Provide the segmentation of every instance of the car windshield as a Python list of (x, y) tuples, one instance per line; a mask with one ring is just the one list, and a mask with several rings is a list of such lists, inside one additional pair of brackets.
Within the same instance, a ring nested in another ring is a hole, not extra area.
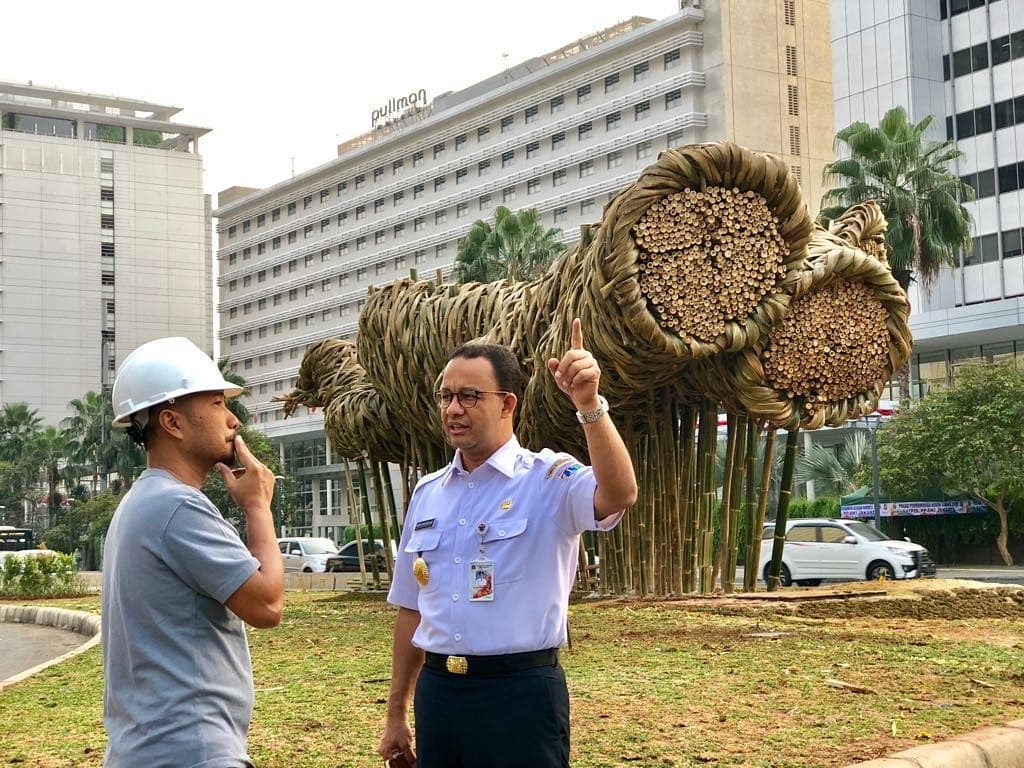
[(311, 555), (336, 554), (339, 550), (332, 540), (324, 538), (319, 538), (307, 540), (302, 542), (305, 553)]
[(884, 534), (870, 524), (859, 521), (845, 521), (845, 524), (851, 531), (869, 541), (886, 541), (891, 538)]

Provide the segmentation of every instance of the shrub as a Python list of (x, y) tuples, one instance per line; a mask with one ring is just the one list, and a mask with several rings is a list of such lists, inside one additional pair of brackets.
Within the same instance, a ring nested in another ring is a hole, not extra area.
[(81, 594), (86, 591), (77, 574), (73, 557), (67, 554), (54, 552), (29, 555), (19, 555), (11, 553), (5, 558), (0, 576), (0, 596), (17, 598), (30, 597), (60, 597)]

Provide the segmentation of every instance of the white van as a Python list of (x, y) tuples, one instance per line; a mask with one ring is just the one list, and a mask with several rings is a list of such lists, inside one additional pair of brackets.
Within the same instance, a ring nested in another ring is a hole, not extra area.
[(300, 537), (278, 538), (279, 546), (283, 561), (284, 571), (309, 572), (321, 573), (325, 571), (327, 558), (338, 553), (338, 548), (332, 539), (325, 538)]
[[(935, 564), (924, 547), (905, 540), (893, 540), (863, 521), (818, 518), (788, 520), (780, 578), (781, 585), (788, 586), (794, 582), (803, 586), (817, 586), (824, 579), (851, 580), (904, 579), (935, 575)], [(766, 523), (763, 530), (760, 549), (761, 575), (766, 582), (771, 558), (775, 528), (774, 523)]]

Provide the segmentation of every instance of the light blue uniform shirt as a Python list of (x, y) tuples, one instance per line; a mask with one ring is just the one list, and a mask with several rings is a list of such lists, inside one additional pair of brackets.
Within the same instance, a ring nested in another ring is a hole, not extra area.
[[(568, 599), (577, 570), (580, 534), (586, 530), (609, 530), (623, 517), (621, 512), (597, 522), (594, 510), (594, 494), (597, 484), (592, 470), (567, 454), (544, 450), (536, 454), (523, 448), (514, 437), (471, 473), (463, 470), (460, 451), (448, 467), (422, 478), (414, 491), (406, 518), (388, 602), (420, 612), (422, 618), (411, 642), (420, 649), (441, 654), (490, 655), (555, 648), (565, 644)], [(493, 601), (469, 601), (470, 562), (481, 557), (493, 562)], [(429, 583), (421, 587), (411, 572), (418, 553), (429, 567)], [(487, 528), (482, 538), (477, 529), (482, 522)]]

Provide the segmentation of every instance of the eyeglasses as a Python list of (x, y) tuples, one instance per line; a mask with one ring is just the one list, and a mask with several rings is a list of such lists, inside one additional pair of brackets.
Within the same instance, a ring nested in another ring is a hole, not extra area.
[(478, 402), (481, 395), (490, 394), (494, 394), (507, 395), (512, 393), (505, 391), (483, 391), (471, 389), (463, 390), (459, 392), (454, 392), (442, 389), (434, 393), (440, 407), (444, 408), (449, 407), (454, 399), (458, 400), (461, 406), (468, 409), (474, 407)]

